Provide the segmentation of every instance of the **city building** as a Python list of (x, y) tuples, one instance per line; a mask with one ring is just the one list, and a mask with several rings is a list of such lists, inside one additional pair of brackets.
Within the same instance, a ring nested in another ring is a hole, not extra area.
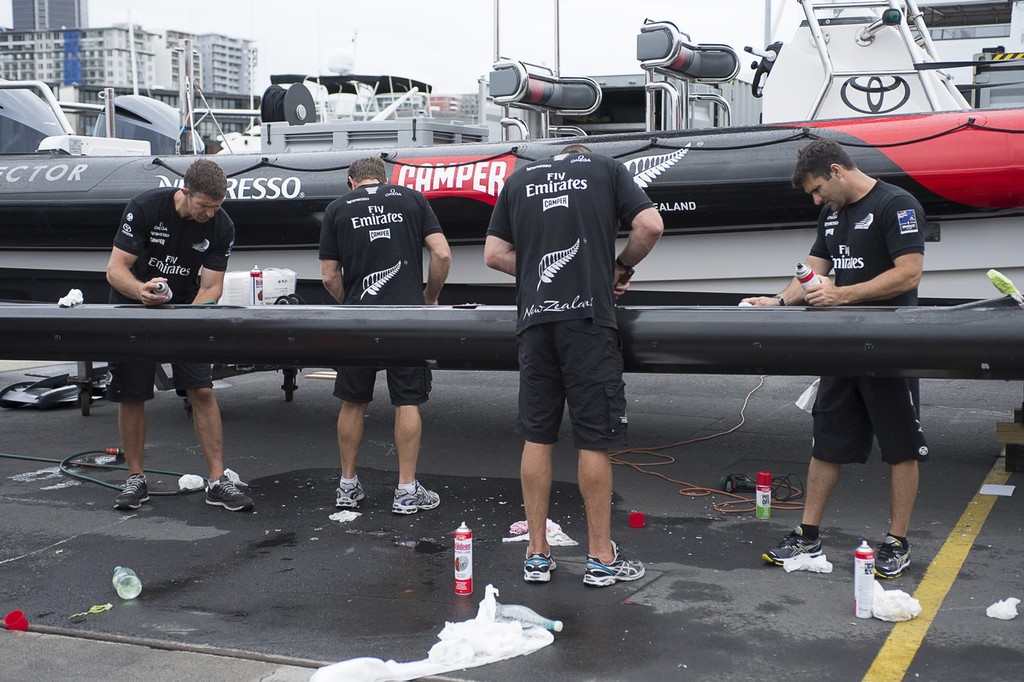
[(88, 26), (87, 14), (88, 0), (12, 0), (12, 13), (13, 27), (15, 31), (41, 31), (49, 29), (79, 28)]

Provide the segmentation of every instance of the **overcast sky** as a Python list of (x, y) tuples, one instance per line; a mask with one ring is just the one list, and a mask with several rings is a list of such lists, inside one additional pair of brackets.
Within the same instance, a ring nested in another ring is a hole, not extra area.
[[(327, 73), (334, 54), (352, 62), (352, 73), (406, 76), (432, 84), (436, 93), (474, 92), (478, 79), (489, 71), (495, 54), (494, 0), (179, 0), (89, 0), (89, 25), (98, 27), (133, 21), (151, 32), (172, 29), (196, 33), (214, 33), (254, 40), (258, 46), (257, 95), (267, 86), (270, 73)], [(740, 52), (745, 45), (764, 47), (766, 0), (560, 0), (560, 72), (567, 76), (590, 76), (641, 72), (635, 56), (635, 37), (645, 19), (673, 22), (696, 43), (725, 43)], [(556, 0), (500, 0), (500, 52), (504, 57), (556, 67), (554, 23)], [(803, 15), (797, 0), (772, 0), (773, 14), (782, 16), (775, 38), (789, 39)], [(11, 0), (0, 0), (0, 26), (11, 26)], [(749, 81), (751, 56), (741, 52), (741, 77)]]

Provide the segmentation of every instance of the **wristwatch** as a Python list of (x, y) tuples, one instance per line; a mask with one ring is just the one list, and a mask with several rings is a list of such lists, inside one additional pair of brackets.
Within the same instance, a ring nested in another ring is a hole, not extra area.
[(780, 295), (775, 295), (770, 298), (772, 298), (776, 299), (779, 303), (780, 306), (785, 307), (786, 305), (785, 299)]
[(615, 264), (626, 271), (628, 277), (632, 277), (635, 272), (635, 268), (631, 266), (625, 264), (621, 259), (617, 257), (615, 261)]

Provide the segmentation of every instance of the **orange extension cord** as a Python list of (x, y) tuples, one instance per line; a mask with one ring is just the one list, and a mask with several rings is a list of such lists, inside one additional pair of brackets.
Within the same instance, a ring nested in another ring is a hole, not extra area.
[[(732, 434), (745, 424), (745, 411), (751, 397), (765, 384), (766, 375), (761, 375), (757, 384), (746, 396), (741, 407), (739, 423), (726, 431), (654, 447), (629, 448), (610, 452), (610, 459), (614, 465), (626, 466), (643, 474), (654, 476), (683, 487), (677, 490), (677, 494), (689, 497), (705, 497), (711, 495), (719, 495), (730, 499), (714, 503), (713, 508), (720, 513), (748, 513), (755, 512), (755, 498), (727, 492), (721, 489), (701, 486), (685, 481), (672, 478), (653, 470), (654, 467), (665, 466), (675, 463), (676, 458), (661, 451)], [(803, 491), (799, 478), (790, 473), (786, 476), (774, 477), (772, 484), (772, 509), (783, 511), (802, 510), (804, 505), (793, 501), (802, 497)], [(631, 461), (625, 458), (631, 454), (651, 458), (655, 461)]]

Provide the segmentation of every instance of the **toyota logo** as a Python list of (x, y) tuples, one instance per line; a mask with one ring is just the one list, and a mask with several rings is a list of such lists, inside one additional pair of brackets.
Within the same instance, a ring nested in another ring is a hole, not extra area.
[(911, 94), (910, 85), (900, 76), (871, 76), (850, 78), (843, 84), (840, 94), (842, 100), (850, 109), (865, 114), (882, 114), (891, 113), (902, 107), (909, 99)]

